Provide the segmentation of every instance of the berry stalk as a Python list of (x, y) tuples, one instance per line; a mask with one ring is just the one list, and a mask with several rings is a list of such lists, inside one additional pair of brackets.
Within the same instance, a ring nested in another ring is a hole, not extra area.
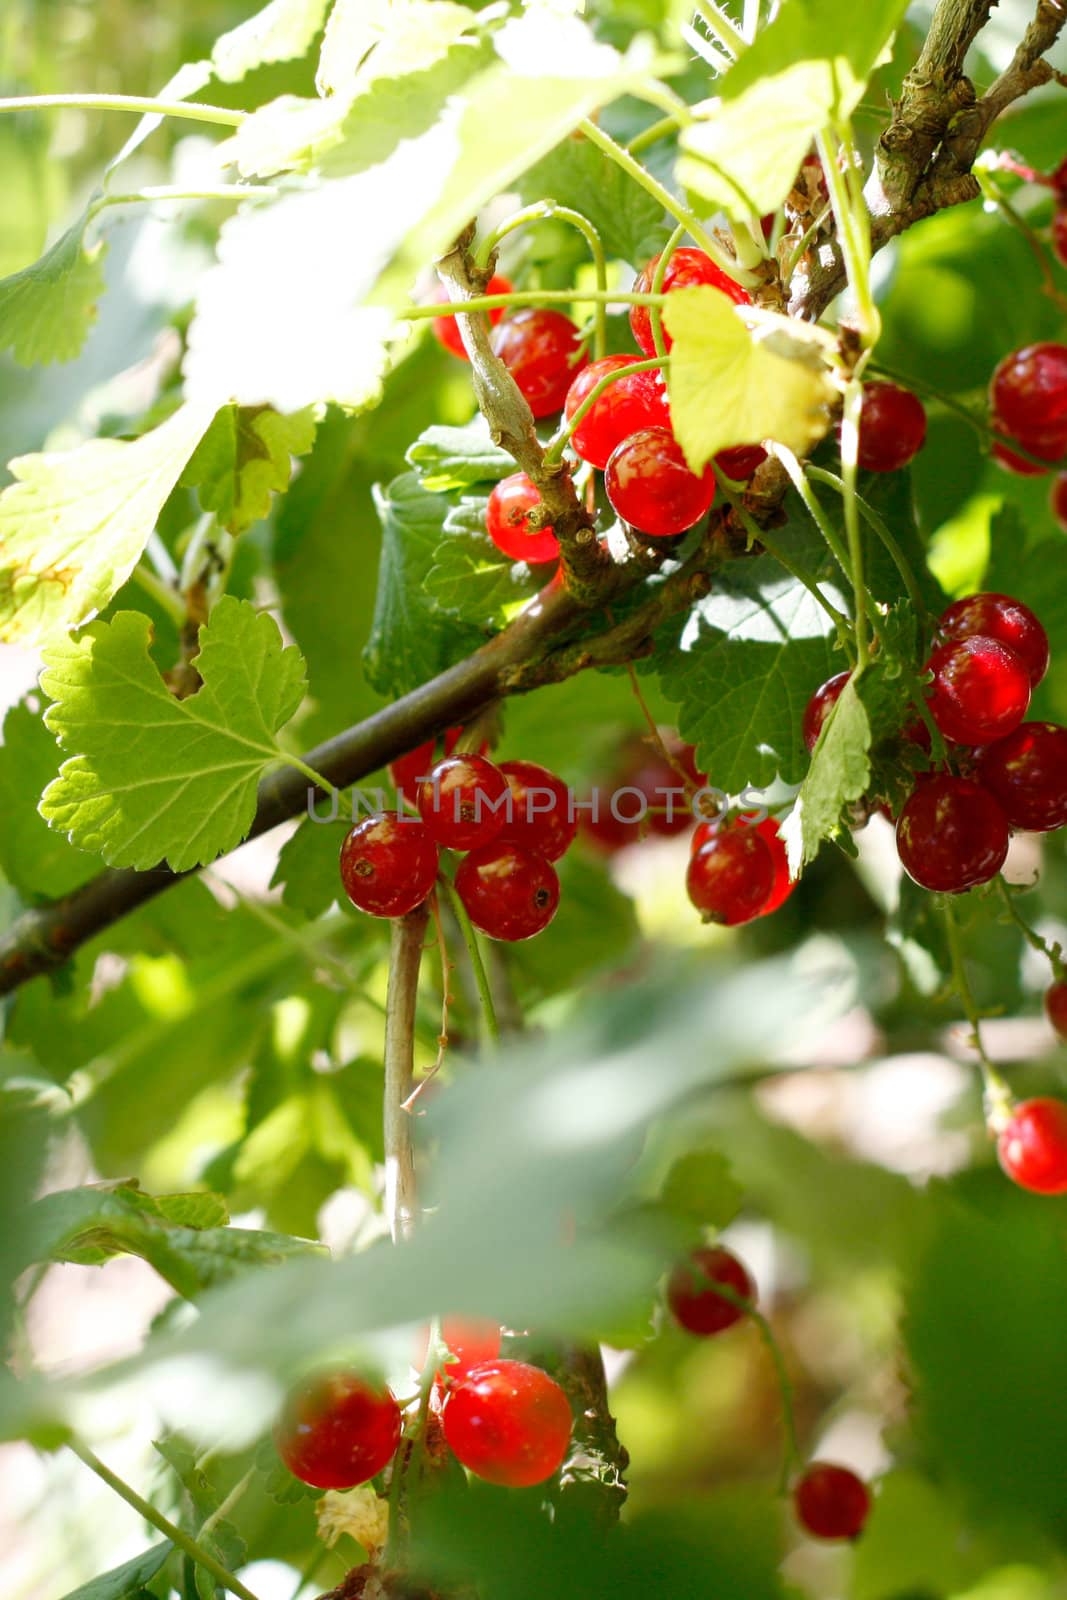
[(384, 1053), (385, 1081), (383, 1123), (385, 1159), (385, 1213), (394, 1243), (409, 1237), (418, 1219), (418, 1205), (411, 1114), (405, 1107), (412, 1093), (415, 1012), (424, 938), (430, 914), (426, 902), (392, 921)]
[(606, 353), (607, 265), (600, 234), (592, 222), (580, 212), (557, 204), (549, 199), (526, 207), (501, 223), (485, 241), (481, 253), (483, 260), (490, 261), (501, 240), (510, 233), (529, 223), (544, 220), (557, 220), (567, 222), (581, 233), (587, 242), (593, 262), (596, 279), (597, 297), (595, 301), (594, 354), (598, 360)]
[(1010, 1086), (988, 1057), (981, 1035), (980, 1026), (981, 1016), (973, 996), (966, 973), (961, 934), (955, 907), (951, 899), (946, 899), (943, 908), (954, 984), (971, 1028), (971, 1043), (977, 1054), (983, 1082), (986, 1114), (989, 1124), (996, 1132), (1010, 1116), (1014, 1101)]

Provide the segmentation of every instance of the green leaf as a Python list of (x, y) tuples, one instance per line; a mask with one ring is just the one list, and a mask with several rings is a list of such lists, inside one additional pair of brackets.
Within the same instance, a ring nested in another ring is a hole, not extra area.
[(9, 468), (17, 480), (0, 495), (0, 640), (25, 644), (78, 625), (104, 607), (126, 581), (141, 556), (161, 509), (215, 410), (186, 404), (165, 422), (133, 442), (98, 438), (71, 451), (29, 455), (12, 460)]
[(321, 95), (351, 93), (354, 86), (380, 78), (420, 72), (434, 64), (459, 39), (479, 24), (477, 13), (449, 0), (399, 0), (387, 5), (381, 0), (335, 0), (324, 38), (316, 81)]
[(0, 281), (0, 350), (10, 350), (20, 365), (70, 361), (80, 353), (95, 317), (97, 304), (104, 290), (103, 242), (87, 249), (83, 241), (89, 219), (87, 212), (37, 261)]
[(57, 775), (61, 757), (55, 740), (44, 725), (42, 718), (24, 701), (10, 708), (3, 723), (3, 743), (0, 747), (0, 813), (6, 822), (0, 833), (0, 868), (9, 882), (25, 896), (55, 897), (68, 893), (92, 876), (100, 864), (91, 857), (79, 852), (47, 826), (37, 810), (42, 791)]
[(219, 522), (233, 534), (239, 534), (269, 514), (273, 494), (283, 494), (289, 486), (293, 457), (305, 454), (313, 447), (317, 424), (313, 407), (285, 417), (268, 407), (223, 407), (216, 415), (185, 468), (180, 480), (183, 485), (196, 486), (203, 510), (214, 512)]
[(756, 83), (798, 62), (828, 62), (844, 75), (843, 86), (849, 73), (862, 84), (877, 64), (907, 8), (908, 0), (874, 0), (861, 7), (844, 7), (840, 0), (786, 0), (770, 25), (761, 30), (753, 44), (732, 67), (718, 87), (725, 101), (736, 98)]
[(488, 634), (504, 626), (533, 596), (540, 587), (528, 563), (512, 561), (501, 553), (486, 531), (487, 498), (464, 496), (446, 514), (442, 537), (433, 564), (425, 579), (425, 591), (443, 612)]
[(720, 1151), (713, 1147), (688, 1152), (673, 1163), (664, 1181), (661, 1193), (661, 1203), (671, 1213), (705, 1227), (723, 1228), (736, 1216), (744, 1200), (744, 1192), (733, 1176), (729, 1163)]
[(872, 1511), (855, 1550), (851, 1600), (897, 1600), (908, 1593), (937, 1595), (961, 1593), (965, 1585), (967, 1568), (962, 1552), (963, 1542), (958, 1516), (946, 1492), (912, 1470), (898, 1469), (881, 1478)]
[(841, 825), (842, 813), (849, 804), (862, 798), (869, 787), (872, 734), (867, 712), (853, 678), (849, 678), (823, 727), (795, 805), (782, 831), (789, 849), (791, 869), (796, 873), (816, 856), (823, 840), (834, 836)]
[(218, 39), (212, 51), (211, 62), (215, 76), (228, 83), (238, 82), (254, 69), (272, 63), (297, 59), (306, 53), (323, 23), (329, 0), (272, 0), (263, 9)]
[(174, 1547), (167, 1539), (138, 1556), (68, 1593), (63, 1600), (141, 1600), (145, 1593), (144, 1587), (161, 1569)]
[(54, 701), (45, 721), (71, 755), (41, 800), (41, 816), (83, 848), (98, 850), (109, 864), (145, 869), (165, 858), (176, 872), (211, 861), (244, 839), (255, 813), (257, 782), (266, 768), (282, 758), (274, 736), (300, 706), (305, 686), (303, 661), (295, 647), (284, 647), (275, 621), (249, 604), (225, 595), (201, 631), (197, 663), (204, 685), (193, 697), (179, 701), (170, 694), (149, 656), (149, 619), (126, 611), (48, 649), (41, 685)]
[[(244, 1540), (232, 1523), (217, 1516), (223, 1498), (221, 1490), (216, 1487), (200, 1464), (199, 1454), (179, 1434), (171, 1434), (153, 1442), (154, 1448), (175, 1473), (181, 1486), (180, 1526), (195, 1537), (226, 1568), (236, 1571), (248, 1560), (248, 1551)], [(221, 1591), (210, 1574), (198, 1567), (196, 1573), (198, 1600), (215, 1600)], [(211, 1525), (205, 1537), (203, 1530), (210, 1518)]]
[(341, 889), (338, 860), (345, 829), (339, 825), (305, 819), (282, 845), (271, 883), (271, 888), (282, 887), (284, 905), (310, 919), (320, 917), (335, 904), (354, 910)]
[(435, 424), (425, 430), (407, 451), (405, 459), (418, 474), (423, 487), (430, 492), (445, 492), (485, 482), (495, 482), (515, 470), (515, 462), (509, 453), (493, 442), (485, 419), (479, 414), (462, 428)]
[(774, 314), (745, 312), (745, 319), (725, 294), (708, 286), (673, 292), (666, 302), (663, 319), (674, 341), (668, 383), (673, 428), (693, 472), (702, 472), (708, 461), (722, 449), (772, 439), (805, 456), (830, 425), (827, 408), (834, 398), (822, 335), (797, 337), (796, 324)]
[(580, 136), (566, 139), (522, 176), (518, 188), (526, 204), (547, 199), (585, 215), (599, 232), (606, 256), (640, 267), (663, 246), (667, 234), (662, 206), (642, 187), (634, 182), (596, 146)]

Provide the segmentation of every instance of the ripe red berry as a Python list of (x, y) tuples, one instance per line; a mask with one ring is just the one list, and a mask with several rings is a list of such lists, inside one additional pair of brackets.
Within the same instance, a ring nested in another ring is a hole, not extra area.
[(852, 674), (847, 670), (839, 673), (824, 682), (813, 694), (805, 709), (802, 722), (802, 734), (805, 745), (809, 752), (813, 752), (823, 726)]
[(1054, 212), (1051, 228), (1051, 242), (1054, 253), (1061, 264), (1067, 267), (1067, 209), (1061, 206)]
[(543, 931), (555, 916), (560, 896), (559, 880), (551, 864), (542, 857), (517, 845), (495, 841), (468, 854), (456, 872), (455, 887), (473, 924), (492, 938), (509, 942), (525, 940)]
[(1067, 345), (1042, 341), (1013, 352), (997, 365), (990, 384), (990, 404), (992, 412), (1010, 436), (1025, 444), (1028, 437), (1040, 436), (1067, 429)]
[(544, 767), (532, 762), (515, 760), (502, 762), (499, 767), (506, 777), (511, 794), (510, 817), (499, 836), (500, 842), (513, 843), (553, 863), (564, 855), (576, 836), (578, 824), (577, 814), (571, 804), (570, 791), (560, 778)]
[(414, 818), (370, 817), (356, 824), (345, 837), (340, 854), (341, 882), (350, 901), (360, 909), (373, 915), (392, 918), (404, 916), (425, 900), (433, 888), (439, 868), (438, 846), (423, 823)]
[(867, 471), (886, 472), (897, 470), (907, 464), (918, 452), (925, 442), (927, 421), (924, 407), (916, 395), (894, 384), (880, 381), (864, 384), (859, 430), (858, 465)]
[[(735, 824), (752, 826), (768, 845), (774, 862), (774, 882), (769, 899), (758, 913), (759, 917), (770, 915), (782, 905), (796, 887), (799, 880), (791, 880), (786, 846), (781, 836), (777, 820), (769, 816), (757, 821), (750, 814), (741, 813)], [(722, 825), (722, 818), (712, 818), (699, 823), (694, 831), (691, 842), (691, 856), (695, 854), (714, 837)]]
[(1067, 982), (1058, 979), (1047, 990), (1044, 999), (1045, 1010), (1049, 1021), (1056, 1032), (1061, 1038), (1067, 1040)]
[[(441, 1339), (453, 1359), (445, 1364), (436, 1376), (440, 1384), (455, 1383), (465, 1378), (473, 1368), (494, 1359), (500, 1354), (501, 1330), (498, 1323), (484, 1319), (466, 1317), (450, 1316), (441, 1319)], [(426, 1326), (422, 1330), (416, 1346), (414, 1365), (421, 1370), (425, 1365), (428, 1352), (430, 1328)]]
[(938, 632), (945, 639), (960, 640), (977, 635), (993, 638), (1012, 649), (1024, 662), (1029, 672), (1032, 687), (1036, 687), (1046, 673), (1049, 662), (1049, 644), (1046, 631), (1034, 613), (1020, 601), (998, 593), (977, 593), (956, 601), (945, 610), (938, 622)]
[(401, 1436), (401, 1412), (388, 1387), (373, 1385), (352, 1371), (318, 1374), (291, 1392), (274, 1432), (276, 1448), (284, 1464), (298, 1478), (315, 1488), (345, 1490), (365, 1482), (381, 1471), (393, 1457)]
[(686, 793), (687, 780), (694, 790), (704, 786), (708, 778), (697, 770), (694, 749), (669, 728), (657, 729), (671, 761), (641, 739), (631, 742), (610, 781), (597, 787), (590, 798), (596, 800), (596, 814), (583, 806), (581, 824), (584, 833), (609, 854), (639, 840), (646, 831), (666, 838), (686, 831), (692, 825), (693, 815)]
[(533, 1486), (552, 1477), (564, 1463), (571, 1434), (572, 1418), (569, 1402), (560, 1386), (542, 1370), (522, 1362), (498, 1359), (477, 1366), (451, 1388), (442, 1416), (445, 1439), (459, 1462), (487, 1482), (513, 1488)]
[(868, 1486), (851, 1470), (834, 1464), (815, 1462), (808, 1466), (792, 1488), (796, 1517), (803, 1528), (815, 1537), (828, 1540), (856, 1539), (861, 1532), (871, 1510), (871, 1496)]
[(429, 740), (389, 764), (388, 771), (397, 793), (412, 806), (416, 805), (418, 787), (429, 775), (437, 759), (452, 754), (463, 731), (461, 725), (447, 730), (443, 739)]
[(997, 1149), (1001, 1167), (1011, 1180), (1028, 1191), (1045, 1195), (1067, 1194), (1067, 1103), (1054, 1098), (1040, 1097), (1025, 1101), (1018, 1105), (998, 1136)]
[(958, 893), (989, 880), (1001, 869), (1007, 853), (1009, 838), (1008, 823), (997, 800), (977, 782), (944, 774), (922, 776), (901, 811), (896, 830), (897, 852), (907, 873), (920, 886), (932, 891)]
[(506, 819), (507, 780), (496, 765), (482, 756), (466, 753), (445, 758), (433, 768), (429, 778), (419, 789), (417, 803), (420, 814), (430, 833), (439, 845), (460, 851), (487, 844), (499, 834)]
[(935, 647), (926, 665), (934, 678), (928, 694), (931, 715), (943, 735), (954, 742), (974, 746), (1007, 736), (1021, 722), (1028, 708), (1031, 690), (1030, 675), (1025, 663), (1014, 650), (994, 639), (977, 634)]
[[(662, 380), (654, 371), (627, 374), (615, 380), (595, 402), (571, 435), (571, 443), (579, 457), (602, 470), (615, 448), (633, 433), (652, 426), (669, 428), (669, 406)], [(570, 420), (598, 383), (611, 374), (632, 364), (628, 356), (607, 356), (585, 367), (572, 382), (565, 401), (565, 417)]]
[(538, 564), (555, 560), (559, 555), (559, 544), (551, 525), (535, 529), (528, 526), (531, 511), (541, 503), (538, 491), (526, 473), (517, 472), (499, 481), (490, 493), (486, 517), (488, 535), (498, 549), (512, 560)]
[[(457, 320), (453, 314), (433, 319), (432, 326), (434, 334), (443, 347), (454, 355), (464, 360), (469, 360), (460, 332)], [(498, 295), (509, 294), (514, 286), (505, 276), (495, 275), (489, 281), (485, 290), (485, 295)], [(444, 285), (439, 285), (433, 297), (434, 303), (446, 303), (450, 298)], [(503, 318), (506, 308), (500, 307), (488, 312), (490, 323), (495, 325)]]
[(727, 477), (736, 482), (747, 482), (767, 458), (767, 452), (757, 444), (730, 448), (721, 452), (714, 458), (716, 467)]
[(1011, 827), (1033, 832), (1050, 832), (1067, 824), (1067, 729), (1047, 722), (1024, 722), (1008, 736), (993, 743), (979, 753), (976, 768), (977, 779), (997, 798)]
[(768, 903), (776, 882), (775, 860), (768, 843), (755, 828), (736, 821), (721, 826), (712, 838), (691, 857), (686, 878), (686, 887), (690, 900), (705, 920), (728, 926), (740, 925), (759, 915)]
[[(1021, 448), (1026, 450), (1046, 465), (1041, 465), (1017, 453), (999, 442), (993, 444), (991, 453), (997, 464), (1016, 475), (1027, 476), (1039, 476), (1044, 475), (1067, 456), (1067, 428), (1043, 432), (1016, 439)], [(993, 417), (990, 421), (994, 431), (1004, 434), (1009, 432), (997, 418)]]
[(742, 1319), (745, 1314), (743, 1308), (717, 1290), (721, 1287), (745, 1302), (755, 1302), (756, 1286), (742, 1262), (724, 1247), (701, 1247), (673, 1269), (667, 1284), (667, 1301), (672, 1315), (683, 1329), (698, 1336), (711, 1336), (726, 1330)]
[(666, 428), (653, 427), (641, 430), (622, 442), (611, 455), (605, 471), (605, 488), (610, 503), (619, 516), (637, 530), (651, 537), (667, 537), (682, 533), (699, 521), (708, 511), (715, 496), (715, 478), (709, 467), (700, 477), (689, 471), (682, 449)]
[[(751, 298), (744, 289), (717, 266), (706, 253), (695, 248), (683, 247), (674, 251), (665, 269), (661, 292), (666, 293), (682, 288), (709, 285), (723, 291), (735, 304), (751, 304)], [(630, 312), (631, 331), (640, 349), (650, 358), (656, 354), (651, 325), (650, 307), (632, 306)], [(656, 255), (635, 278), (633, 293), (647, 294), (652, 292), (652, 283), (660, 257)], [(666, 349), (671, 349), (672, 340), (664, 328)]]
[(1065, 158), (1049, 176), (1049, 182), (1059, 201), (1067, 204), (1067, 158)]
[(493, 350), (508, 368), (535, 418), (543, 418), (557, 412), (563, 407), (571, 381), (587, 360), (581, 349), (579, 330), (571, 320), (553, 309), (525, 308), (513, 313), (494, 330), (491, 340)]
[(1059, 473), (1055, 478), (1051, 487), (1049, 504), (1053, 516), (1059, 523), (1062, 529), (1067, 533), (1067, 473)]

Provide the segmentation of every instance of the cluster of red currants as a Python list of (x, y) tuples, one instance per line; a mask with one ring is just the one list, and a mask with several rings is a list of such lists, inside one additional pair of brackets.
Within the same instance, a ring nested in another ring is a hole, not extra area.
[[(356, 823), (343, 840), (340, 857), (341, 880), (348, 898), (361, 910), (380, 917), (399, 918), (425, 902), (440, 875), (440, 849), (466, 853), (455, 874), (454, 887), (473, 924), (492, 938), (512, 942), (532, 938), (551, 923), (561, 898), (559, 880), (553, 865), (567, 851), (577, 832), (577, 821), (566, 785), (546, 768), (526, 761), (491, 762), (481, 753), (453, 753), (462, 730), (455, 728), (446, 736), (444, 758), (436, 761), (433, 740), (409, 753), (389, 768), (399, 796), (396, 814), (370, 816)], [(400, 802), (412, 805), (419, 815), (405, 815)]]
[[(700, 1337), (716, 1336), (737, 1324), (755, 1307), (756, 1287), (746, 1267), (732, 1252), (720, 1246), (698, 1248), (671, 1273), (666, 1292), (668, 1306), (675, 1321), (687, 1332)], [(850, 1469), (833, 1463), (816, 1461), (809, 1464), (792, 1484), (793, 1509), (801, 1526), (812, 1535), (825, 1540), (855, 1539), (862, 1532), (871, 1508), (870, 1488)]]
[[(1041, 476), (1057, 465), (1067, 463), (1067, 344), (1043, 342), (1014, 351), (998, 364), (991, 380), (989, 396), (991, 426), (997, 432), (1013, 440), (1027, 455), (1021, 455), (1000, 443), (993, 444), (993, 456), (1005, 469), (1024, 476)], [(1060, 471), (1054, 479), (1050, 494), (1050, 505), (1053, 515), (1067, 531), (1067, 471)], [(1059, 212), (1067, 249), (1067, 208)]]

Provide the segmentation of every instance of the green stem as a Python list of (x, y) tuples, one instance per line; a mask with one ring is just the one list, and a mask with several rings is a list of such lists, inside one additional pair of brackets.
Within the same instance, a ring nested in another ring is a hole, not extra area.
[[(916, 577), (901, 547), (886, 523), (863, 496), (856, 494), (856, 502), (862, 516), (883, 543), (897, 569), (916, 614), (920, 619), (926, 616), (927, 611), (921, 595)], [(838, 476), (824, 469), (808, 466), (808, 475), (816, 481), (825, 483), (843, 496), (845, 491), (844, 481)]]
[(181, 634), (188, 619), (186, 606), (180, 594), (149, 567), (140, 562), (134, 569), (131, 575), (134, 580), (160, 607), (170, 619)]
[(783, 1458), (778, 1491), (785, 1495), (794, 1468), (801, 1459), (795, 1420), (792, 1384), (781, 1348), (767, 1318), (751, 1301), (724, 1284), (702, 1278), (701, 1287), (711, 1287), (717, 1295), (733, 1305), (754, 1323), (772, 1359), (781, 1396), (784, 1440)]
[(714, 0), (700, 0), (697, 13), (717, 40), (734, 61), (747, 49), (747, 41), (743, 33), (719, 7)]
[(771, 450), (785, 468), (796, 490), (839, 565), (847, 582), (852, 583), (852, 574), (848, 554), (832, 525), (829, 521), (811, 487), (808, 474), (812, 477), (818, 476), (817, 470), (809, 467), (807, 473), (791, 450), (775, 443)]
[(249, 197), (275, 197), (279, 192), (275, 186), (243, 185), (225, 185), (192, 190), (162, 185), (148, 187), (129, 193), (114, 195), (109, 194), (101, 196), (90, 204), (88, 215), (90, 220), (108, 207), (130, 204), (176, 201), (227, 201), (235, 203)]
[(1022, 916), (1018, 909), (1010, 886), (1001, 873), (998, 877), (998, 888), (1010, 918), (1017, 925), (1028, 944), (1036, 951), (1044, 955), (1050, 963), (1055, 981), (1062, 981), (1065, 971), (1061, 945), (1050, 945)]
[(795, 247), (782, 273), (783, 282), (788, 284), (792, 277), (801, 258), (815, 236), (821, 229), (832, 212), (832, 207), (828, 204), (815, 218), (809, 226)]
[(576, 210), (545, 200), (527, 207), (510, 217), (493, 231), (483, 246), (482, 259), (487, 261), (503, 237), (530, 222), (555, 219), (568, 223), (579, 231), (586, 240), (593, 260), (598, 296), (595, 305), (594, 357), (600, 360), (607, 352), (606, 301), (607, 289), (607, 265), (600, 233), (590, 220)]
[(438, 881), (444, 889), (464, 940), (480, 999), (486, 1036), (493, 1043), (499, 1043), (500, 1033), (490, 987), (476, 933), (464, 906), (451, 881), (442, 873)]
[(625, 148), (631, 156), (635, 157), (654, 144), (669, 136), (682, 127), (690, 124), (693, 119), (687, 106), (685, 115), (681, 111), (669, 113), (656, 121), (632, 139)]
[(651, 306), (659, 302), (651, 294), (611, 289), (603, 291), (590, 289), (582, 290), (572, 288), (559, 290), (542, 289), (528, 290), (514, 290), (507, 293), (471, 297), (460, 301), (438, 302), (405, 306), (396, 313), (401, 320), (415, 321), (484, 310), (506, 309), (515, 306), (554, 304), (571, 304), (579, 300), (614, 304)]
[(256, 1468), (253, 1466), (244, 1474), (218, 1506), (206, 1519), (199, 1530), (198, 1538), (201, 1540), (226, 1518), (250, 1486), (256, 1475)]
[(231, 127), (240, 127), (246, 119), (246, 112), (188, 101), (166, 101), (147, 97), (101, 94), (55, 94), (0, 99), (0, 113), (36, 109), (64, 108), (125, 111), (138, 114), (155, 114)]
[(669, 357), (657, 357), (634, 361), (607, 374), (599, 380), (570, 418), (565, 421), (559, 432), (545, 449), (544, 464), (549, 467), (559, 461), (570, 438), (592, 408), (606, 391), (617, 381), (632, 374), (660, 369), (669, 362)]
[(308, 765), (298, 756), (287, 753), (280, 753), (280, 759), (290, 766), (301, 772), (319, 789), (327, 795), (331, 795), (333, 791), (333, 786), (330, 782)]
[(987, 1119), (995, 1131), (1011, 1113), (1013, 1098), (1010, 1086), (990, 1060), (985, 1050), (980, 1031), (980, 1015), (967, 978), (960, 930), (955, 905), (947, 896), (944, 903), (944, 914), (954, 983), (971, 1028), (971, 1041), (979, 1059), (979, 1065), (983, 1081), (985, 1105)]
[(886, 366), (880, 360), (871, 364), (870, 370), (877, 376), (886, 378), (918, 391), (936, 401), (947, 410), (955, 414), (968, 423), (983, 440), (991, 440), (1047, 472), (1054, 464), (1031, 453), (1018, 441), (991, 428), (985, 417), (977, 414), (959, 400), (936, 387), (924, 378), (906, 375)]
[[(657, 261), (650, 288), (652, 293), (657, 296), (662, 296), (666, 271), (670, 260), (685, 234), (686, 230), (683, 224), (679, 224), (673, 231)], [(658, 304), (650, 309), (650, 323), (656, 355), (662, 362), (667, 359), (667, 350), (662, 323), (662, 305)]]
[[(861, 194), (859, 205), (854, 205), (850, 187), (838, 164), (838, 143), (824, 132), (817, 135), (816, 142), (823, 168), (842, 250), (848, 281), (856, 300), (860, 335), (864, 348), (870, 348), (876, 343), (880, 329), (880, 318), (872, 296), (870, 282), (870, 246), (869, 217)], [(845, 141), (846, 152), (851, 150), (850, 142)]]
[(192, 1536), (175, 1525), (106, 1466), (89, 1448), (74, 1440), (68, 1440), (68, 1445), (72, 1452), (121, 1498), (141, 1516), (240, 1600), (257, 1600), (256, 1596)]
[(857, 672), (863, 672), (869, 656), (867, 596), (864, 572), (864, 554), (859, 519), (856, 486), (858, 466), (858, 433), (863, 394), (861, 380), (854, 376), (847, 386), (844, 403), (841, 436), (841, 449), (844, 517), (854, 595), (854, 627), (856, 646)]

